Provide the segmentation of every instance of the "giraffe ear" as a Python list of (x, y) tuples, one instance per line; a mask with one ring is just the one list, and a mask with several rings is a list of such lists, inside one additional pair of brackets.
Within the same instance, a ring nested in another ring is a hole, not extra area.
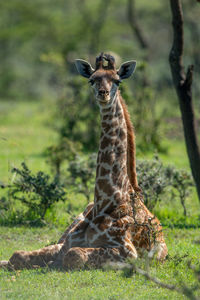
[(75, 63), (77, 70), (81, 76), (82, 75), (84, 77), (89, 78), (92, 74), (94, 71), (94, 70), (88, 62), (84, 60), (78, 59), (76, 59)]
[(132, 60), (133, 61), (128, 61), (122, 64), (118, 71), (117, 72), (120, 77), (120, 79), (125, 79), (130, 77), (133, 73), (136, 67), (136, 61)]

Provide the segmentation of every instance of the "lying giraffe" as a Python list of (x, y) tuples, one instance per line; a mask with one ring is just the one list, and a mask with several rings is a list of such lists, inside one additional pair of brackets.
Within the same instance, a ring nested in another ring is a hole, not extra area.
[(122, 80), (131, 76), (135, 69), (136, 65), (136, 61), (130, 61), (123, 64), (118, 71), (116, 70), (114, 58), (110, 55), (101, 53), (96, 59), (96, 68), (94, 70), (89, 63), (80, 59), (76, 60), (76, 66), (79, 73), (88, 79), (94, 90), (97, 103), (100, 107), (101, 121), (101, 135), (97, 163), (95, 188), (94, 203), (89, 205), (86, 209), (67, 229), (60, 239), (57, 244), (33, 251), (16, 251), (8, 261), (2, 261), (0, 265), (12, 269), (33, 268), (49, 266), (53, 268), (74, 269), (79, 269), (85, 267), (101, 267), (105, 264), (111, 262), (122, 262), (129, 257), (135, 259), (145, 251), (150, 251), (156, 248), (158, 260), (164, 260), (167, 254), (167, 247), (164, 240), (162, 229), (158, 219), (148, 210), (142, 201), (140, 195), (140, 189), (137, 182), (135, 156), (135, 141), (133, 129), (127, 109), (118, 88), (119, 85)]

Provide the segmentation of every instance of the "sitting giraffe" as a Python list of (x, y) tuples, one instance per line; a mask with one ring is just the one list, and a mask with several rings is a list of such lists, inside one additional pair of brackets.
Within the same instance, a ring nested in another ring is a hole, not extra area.
[(9, 269), (35, 268), (48, 266), (53, 268), (74, 269), (79, 269), (85, 267), (90, 267), (98, 268), (107, 263), (114, 262), (122, 262), (128, 257), (136, 259), (137, 257), (142, 255), (144, 251), (156, 251), (158, 260), (164, 260), (167, 254), (167, 247), (164, 240), (162, 229), (158, 219), (148, 210), (141, 199), (140, 189), (137, 182), (135, 156), (135, 141), (133, 129), (127, 109), (118, 88), (119, 84), (122, 80), (131, 76), (135, 69), (136, 65), (136, 61), (130, 61), (123, 64), (118, 71), (116, 70), (114, 58), (110, 55), (101, 53), (96, 59), (95, 71), (88, 62), (80, 59), (76, 60), (76, 66), (79, 73), (88, 79), (94, 90), (97, 103), (100, 107), (101, 121), (101, 135), (97, 161), (94, 203), (88, 205), (85, 211), (81, 214), (75, 220), (67, 229), (60, 239), (57, 244), (33, 251), (16, 251), (8, 261), (1, 261), (0, 265)]

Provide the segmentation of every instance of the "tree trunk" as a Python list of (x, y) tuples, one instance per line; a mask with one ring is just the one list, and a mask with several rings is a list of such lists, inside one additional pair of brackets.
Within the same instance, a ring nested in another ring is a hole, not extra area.
[(183, 65), (182, 61), (184, 40), (183, 27), (183, 16), (181, 2), (180, 0), (170, 0), (172, 16), (173, 33), (174, 35), (172, 48), (170, 52), (169, 60), (174, 84), (178, 96), (182, 119), (184, 132), (187, 151), (194, 180), (195, 182), (199, 199), (200, 201), (200, 152), (197, 137), (195, 123), (195, 117), (193, 108), (192, 97), (192, 89), (193, 69), (192, 65), (188, 67), (187, 75), (185, 74)]

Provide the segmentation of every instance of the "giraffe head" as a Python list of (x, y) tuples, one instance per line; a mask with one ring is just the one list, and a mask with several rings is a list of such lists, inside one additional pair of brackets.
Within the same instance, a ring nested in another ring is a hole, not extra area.
[(113, 104), (119, 85), (122, 80), (127, 78), (131, 76), (135, 69), (136, 65), (136, 61), (128, 61), (122, 64), (118, 71), (115, 66), (115, 61), (114, 57), (108, 54), (101, 53), (96, 59), (96, 65), (94, 70), (91, 65), (86, 61), (79, 59), (77, 59), (75, 63), (78, 71), (82, 76), (88, 78), (91, 85), (94, 90), (95, 95), (98, 105), (105, 108), (111, 106)]

